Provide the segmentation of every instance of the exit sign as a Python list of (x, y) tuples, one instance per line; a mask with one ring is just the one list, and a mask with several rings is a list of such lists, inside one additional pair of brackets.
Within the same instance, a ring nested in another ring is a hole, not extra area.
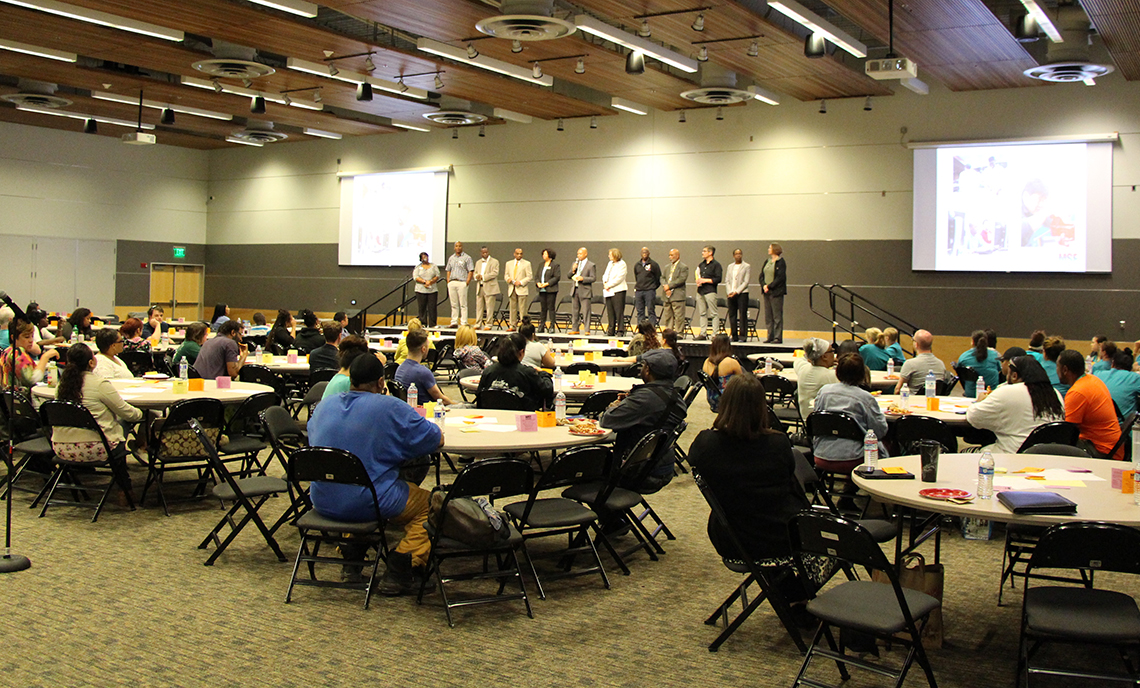
[(173, 259), (186, 259), (186, 248), (182, 246), (173, 246)]

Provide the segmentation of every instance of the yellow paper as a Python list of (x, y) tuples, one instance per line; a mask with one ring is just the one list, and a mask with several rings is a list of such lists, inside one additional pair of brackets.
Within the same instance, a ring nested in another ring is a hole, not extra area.
[(1024, 477), (1027, 480), (1045, 481), (1047, 479), (1043, 476), (1029, 475)]
[(1037, 467), (1024, 467), (1012, 472), (1015, 473), (1036, 473), (1041, 472), (1045, 469)]
[(461, 432), (466, 433), (475, 433), (479, 432), (479, 428), (465, 428), (461, 430)]
[(889, 474), (905, 474), (908, 472), (905, 468), (894, 466), (889, 467), (882, 467), (882, 472)]

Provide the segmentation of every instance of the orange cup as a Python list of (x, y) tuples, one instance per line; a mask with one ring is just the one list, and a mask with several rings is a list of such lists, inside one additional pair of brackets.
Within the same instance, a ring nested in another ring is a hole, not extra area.
[(204, 391), (204, 380), (201, 378), (193, 378), (188, 380), (188, 391)]
[(603, 370), (601, 370), (598, 374), (598, 380), (601, 384), (602, 383), (606, 382), (607, 378), (607, 372)]
[(939, 411), (939, 397), (927, 397), (926, 401), (927, 411)]
[(554, 412), (537, 412), (537, 421), (538, 427), (556, 427), (556, 418)]

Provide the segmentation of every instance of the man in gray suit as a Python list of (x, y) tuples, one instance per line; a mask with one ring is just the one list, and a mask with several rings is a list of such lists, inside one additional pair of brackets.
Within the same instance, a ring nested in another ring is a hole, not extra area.
[(475, 263), (474, 276), (477, 285), (476, 294), (476, 330), (485, 327), (490, 328), (493, 322), (496, 297), (501, 293), (498, 278), (500, 270), (500, 264), (498, 260), (490, 256), (488, 248), (484, 245), (480, 251), (480, 259)]
[[(573, 281), (572, 300), (572, 326), (570, 334), (589, 334), (591, 322), (591, 303), (593, 295), (592, 286), (596, 278), (596, 267), (594, 263), (588, 260), (588, 253), (586, 247), (580, 247), (577, 252), (577, 258), (568, 276)], [(582, 326), (580, 331), (580, 321)]]
[(665, 298), (662, 328), (674, 328), (682, 337), (687, 334), (679, 331), (684, 327), (685, 321), (686, 292), (685, 285), (689, 275), (689, 269), (684, 263), (680, 262), (680, 252), (676, 249), (670, 249), (669, 254), (671, 264), (662, 270), (662, 281), (664, 286)]

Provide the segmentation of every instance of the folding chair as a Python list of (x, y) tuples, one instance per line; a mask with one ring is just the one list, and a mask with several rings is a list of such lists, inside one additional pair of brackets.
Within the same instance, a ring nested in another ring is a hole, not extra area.
[[(1122, 592), (1093, 587), (1091, 579), (1082, 587), (1045, 586), (1026, 588), (1024, 594), (1019, 647), (1018, 686), (1023, 676), (1027, 688), (1032, 676), (1040, 674), (1120, 682), (1135, 685), (1140, 684), (1140, 673), (1134, 660), (1140, 650), (1140, 611), (1134, 598)], [(1038, 578), (1033, 569), (1047, 568), (1086, 571), (1104, 571), (1140, 575), (1140, 532), (1132, 528), (1108, 523), (1074, 522), (1053, 526), (1043, 533), (1029, 562), (1026, 573)], [(1053, 643), (1115, 648), (1124, 663), (1124, 675), (1031, 664), (1035, 654), (1045, 645)]]
[(229, 440), (218, 452), (224, 461), (228, 462), (237, 459), (242, 461), (240, 474), (243, 478), (251, 475), (255, 468), (259, 474), (265, 475), (265, 466), (258, 461), (258, 454), (269, 446), (265, 440), (265, 432), (261, 422), (261, 413), (269, 407), (279, 405), (280, 399), (275, 392), (265, 392), (252, 395), (240, 403), (229, 420), (223, 433)]
[[(42, 487), (32, 488), (22, 487), (16, 484), (25, 473), (32, 473), (42, 478), (45, 484), (54, 471), (51, 461), (54, 451), (49, 437), (50, 431), (45, 433), (40, 416), (22, 391), (2, 390), (0, 394), (0, 423), (6, 431), (10, 416), (12, 421), (11, 455), (4, 449), (3, 457), (7, 470), (4, 480), (4, 489), (0, 496), (0, 500), (7, 498), (10, 489), (40, 494)], [(21, 455), (19, 461), (12, 461), (16, 455)]]
[(481, 370), (474, 368), (465, 368), (457, 371), (455, 380), (460, 392), (461, 397), (465, 403), (471, 402), (467, 395), (467, 391), (461, 383), (464, 378), (471, 377), (477, 377), (481, 375)]
[[(300, 533), (301, 541), (285, 600), (289, 604), (295, 585), (365, 590), (364, 608), (368, 609), (377, 577), (379, 562), (387, 557), (388, 548), (375, 490), (370, 476), (359, 458), (344, 450), (326, 447), (305, 447), (294, 451), (289, 460), (289, 482), (295, 486), (303, 482), (326, 483), (363, 488), (371, 498), (374, 517), (364, 521), (343, 521), (324, 516), (315, 509), (306, 510), (294, 522)], [(317, 563), (371, 568), (367, 580), (360, 583), (318, 579), (315, 570)], [(366, 552), (360, 559), (320, 556), (321, 545), (334, 546), (340, 545), (377, 547), (377, 556), (369, 559)], [(309, 579), (297, 578), (302, 561), (307, 565)]]
[[(811, 440), (826, 437), (835, 437), (857, 441), (861, 444), (865, 438), (865, 434), (855, 420), (845, 412), (816, 410), (809, 414), (806, 420), (806, 432)], [(827, 480), (829, 489), (833, 491), (836, 477), (840, 477), (845, 481), (849, 481), (852, 469), (862, 462), (862, 456), (855, 460), (848, 457), (831, 457), (814, 454), (816, 468)]]
[(910, 415), (899, 418), (894, 425), (895, 439), (901, 451), (905, 454), (913, 454), (918, 452), (912, 449), (915, 442), (922, 440), (930, 440), (938, 442), (945, 453), (957, 453), (958, 439), (949, 425), (940, 419), (918, 415)]
[(387, 379), (387, 385), (388, 393), (392, 396), (406, 402), (407, 400), (407, 392), (403, 384), (393, 379)]
[(572, 307), (572, 295), (568, 294), (561, 297), (557, 303), (554, 318), (555, 331), (569, 330), (572, 323), (572, 314), (569, 312)]
[[(265, 469), (275, 457), (278, 461), (288, 479), (289, 474), (289, 458), (293, 452), (308, 445), (305, 431), (297, 421), (293, 420), (286, 410), (280, 406), (272, 406), (262, 411), (261, 420), (271, 447), (271, 454), (261, 466)], [(308, 491), (302, 484), (290, 482), (288, 486), (291, 503), (289, 508), (285, 511), (270, 530), (274, 532), (290, 519), (311, 508), (308, 497)]]
[(130, 370), (135, 377), (141, 377), (146, 373), (155, 370), (154, 360), (150, 352), (134, 350), (135, 351), (124, 351), (119, 354), (119, 357)]
[(326, 369), (321, 369), (310, 371), (307, 388), (311, 389), (315, 385), (321, 382), (328, 382), (339, 373), (339, 369), (333, 368), (324, 368)]
[[(140, 500), (140, 504), (145, 504), (145, 498), (151, 486), (155, 487), (166, 516), (170, 515), (165, 487), (174, 484), (194, 484), (190, 499), (205, 497), (205, 487), (212, 473), (208, 457), (187, 422), (191, 419), (197, 419), (211, 441), (216, 441), (224, 426), (225, 409), (222, 403), (214, 399), (190, 398), (175, 403), (168, 410), (167, 416), (156, 423), (152, 430), (148, 453), (150, 462), (148, 474)], [(195, 478), (170, 483), (165, 480), (166, 473), (195, 471)]]
[(477, 393), (476, 402), (476, 408), (481, 409), (515, 410), (520, 411), (533, 410), (528, 408), (525, 398), (508, 390), (492, 389), (486, 389)]
[(301, 411), (305, 411), (306, 419), (311, 418), (316, 405), (320, 402), (329, 383), (325, 381), (317, 383), (308, 389), (303, 397), (295, 400), (291, 403), (292, 413), (295, 419), (299, 420)]
[[(941, 606), (940, 600), (919, 591), (901, 588), (896, 568), (887, 559), (868, 531), (857, 523), (832, 514), (806, 511), (793, 517), (788, 527), (797, 571), (806, 580), (808, 576), (805, 554), (831, 558), (847, 565), (885, 572), (891, 585), (872, 581), (848, 580), (817, 595), (807, 603), (807, 611), (821, 621), (793, 685), (821, 686), (826, 685), (806, 676), (812, 659), (821, 656), (835, 661), (843, 681), (850, 680), (849, 665), (895, 679), (897, 686), (901, 686), (912, 663), (916, 660), (923, 669), (930, 687), (936, 688), (936, 681), (921, 640), (921, 633), (932, 611)], [(872, 663), (846, 653), (841, 645), (837, 646), (831, 627), (852, 629), (902, 646), (908, 650), (901, 667), (896, 672), (879, 662)], [(820, 647), (820, 641), (825, 639), (828, 647)]]
[[(458, 607), (486, 604), (520, 599), (524, 601), (528, 617), (534, 618), (516, 552), (521, 548), (525, 550), (525, 541), (508, 519), (505, 525), (511, 530), (509, 539), (484, 547), (470, 545), (444, 536), (449, 502), (462, 497), (487, 496), (495, 499), (530, 493), (533, 480), (533, 470), (529, 464), (518, 459), (496, 458), (473, 463), (464, 468), (446, 490), (437, 521), (434, 525), (428, 524), (431, 535), (431, 552), (428, 563), (429, 574), (421, 582), (416, 602), (421, 604), (431, 574), (435, 576), (439, 593), (444, 603), (448, 626), (454, 627), (451, 609)], [(496, 595), (453, 600), (448, 597), (446, 586), (451, 582), (497, 579), (500, 586)], [(449, 559), (478, 557), (484, 560), (483, 570), (474, 572), (458, 572), (445, 577), (441, 563)], [(505, 596), (506, 583), (513, 577), (517, 582), (520, 592)], [(496, 558), (497, 570), (488, 570), (487, 562), (492, 555)]]
[[(222, 502), (233, 502), (232, 506), (199, 545), (198, 549), (206, 549), (212, 541), (216, 549), (203, 564), (211, 566), (250, 521), (254, 523), (280, 562), (288, 561), (259, 514), (259, 509), (268, 499), (288, 490), (288, 485), (285, 480), (276, 477), (260, 476), (237, 479), (230, 473), (197, 419), (191, 418), (186, 423), (196, 436), (208, 458), (217, 480), (211, 494)], [(230, 529), (224, 540), (218, 536), (226, 526)], [(240, 521), (235, 522), (235, 515), (240, 511), (245, 511)]]
[[(795, 470), (796, 478), (812, 505), (813, 509), (824, 511), (838, 517), (842, 515), (836, 507), (829, 491), (803, 452), (793, 447), (793, 455), (796, 461)], [(867, 529), (875, 543), (885, 543), (893, 539), (897, 536), (899, 528), (893, 521), (882, 519), (855, 519), (856, 523)]]
[(746, 339), (750, 339), (753, 337), (759, 339), (759, 334), (757, 330), (758, 322), (760, 318), (761, 306), (759, 299), (747, 298), (748, 308), (747, 313), (751, 314), (747, 319), (747, 324)]
[(798, 431), (804, 429), (804, 423), (798, 403), (797, 384), (790, 379), (777, 375), (759, 375), (760, 381), (765, 391), (766, 399), (772, 412), (784, 424)]
[(283, 401), (291, 398), (290, 389), (283, 376), (271, 370), (263, 365), (247, 363), (240, 368), (239, 375), (239, 380), (243, 382), (255, 383), (270, 386)]
[(605, 332), (605, 327), (603, 324), (603, 316), (605, 313), (605, 304), (604, 297), (600, 294), (596, 294), (591, 298), (590, 305), (590, 319), (591, 331), (596, 332)]
[(1033, 429), (1019, 448), (1017, 453), (1024, 453), (1033, 446), (1041, 444), (1061, 444), (1076, 447), (1079, 440), (1079, 425), (1064, 421), (1057, 421), (1040, 425)]
[(602, 390), (591, 394), (582, 404), (578, 411), (578, 415), (588, 418), (599, 418), (612, 403), (618, 399), (620, 392), (613, 390)]
[(563, 372), (565, 376), (576, 376), (579, 372), (586, 371), (596, 375), (602, 370), (596, 363), (585, 361), (583, 362), (573, 363), (564, 368)]
[[(113, 488), (117, 486), (123, 491), (130, 510), (136, 509), (127, 485), (120, 484), (112, 472), (112, 450), (102, 430), (89, 410), (80, 404), (69, 401), (49, 400), (40, 407), (46, 423), (50, 428), (75, 428), (97, 433), (98, 442), (85, 451), (68, 451), (69, 446), (65, 444), (52, 444), (57, 449), (54, 461), (57, 466), (34, 505), (43, 497), (43, 508), (38, 516), (44, 517), (50, 505), (95, 508), (92, 523), (97, 520)], [(91, 469), (92, 473), (83, 473), (85, 477), (93, 474), (109, 478), (107, 484), (94, 487), (79, 481), (76, 469)], [(73, 500), (55, 498), (57, 490), (72, 491)], [(89, 498), (90, 491), (97, 489), (102, 493), (97, 503), (92, 503)]]

